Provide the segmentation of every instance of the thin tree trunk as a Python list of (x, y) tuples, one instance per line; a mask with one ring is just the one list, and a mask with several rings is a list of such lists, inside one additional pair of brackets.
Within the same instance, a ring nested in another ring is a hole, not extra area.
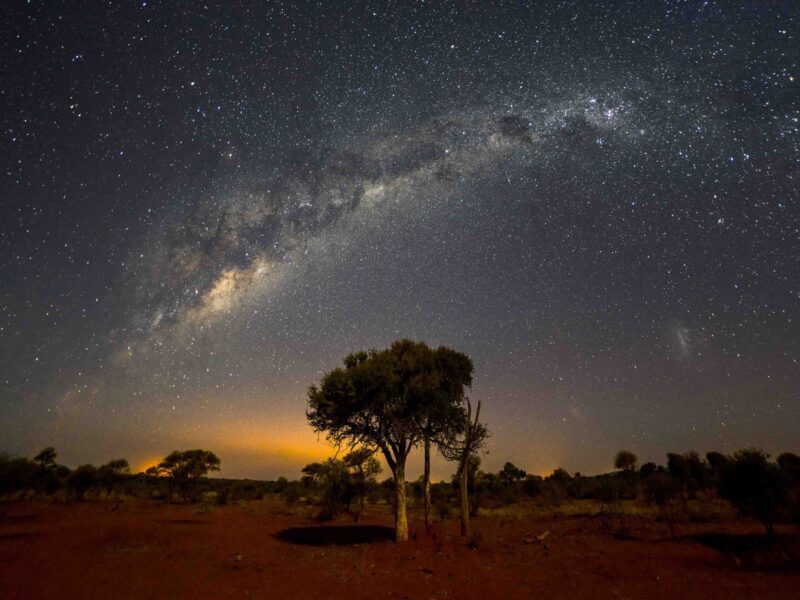
[(469, 454), (467, 453), (462, 461), (460, 482), (461, 518), (461, 533), (462, 537), (468, 537), (470, 530), (469, 504), (468, 499), (468, 472)]
[(394, 471), (395, 481), (395, 542), (408, 541), (408, 528), (406, 504), (406, 489), (404, 471), (405, 461), (403, 458), (401, 463), (399, 459)]
[(424, 508), (424, 518), (426, 531), (430, 530), (431, 498), (430, 467), (430, 438), (426, 437), (424, 441), (424, 463), (423, 486)]

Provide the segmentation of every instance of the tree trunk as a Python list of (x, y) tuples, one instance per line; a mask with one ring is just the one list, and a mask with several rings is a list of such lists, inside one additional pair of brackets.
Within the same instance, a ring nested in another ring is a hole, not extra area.
[(469, 454), (465, 454), (465, 457), (462, 461), (460, 482), (461, 518), (461, 533), (462, 537), (468, 537), (470, 532), (470, 521), (468, 495), (468, 480), (469, 458)]
[(424, 508), (424, 518), (426, 531), (430, 530), (431, 498), (430, 467), (430, 438), (426, 437), (424, 441), (424, 463), (423, 486)]
[(404, 471), (405, 466), (403, 458), (402, 464), (399, 459), (394, 471), (395, 485), (395, 542), (408, 541), (408, 529), (406, 503), (406, 489)]

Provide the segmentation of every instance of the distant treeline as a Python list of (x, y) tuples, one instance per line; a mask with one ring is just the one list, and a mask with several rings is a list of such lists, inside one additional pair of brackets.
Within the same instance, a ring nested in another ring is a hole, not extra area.
[[(616, 471), (601, 475), (587, 476), (558, 469), (546, 477), (528, 474), (508, 461), (497, 473), (482, 472), (480, 457), (472, 456), (468, 467), (469, 511), (476, 516), (481, 508), (493, 509), (518, 503), (531, 503), (549, 509), (574, 500), (594, 500), (600, 510), (619, 519), (619, 531), (624, 534), (626, 505), (634, 501), (654, 506), (673, 532), (678, 521), (692, 518), (692, 506), (699, 502), (726, 501), (743, 515), (759, 520), (771, 534), (777, 522), (800, 522), (800, 457), (792, 453), (781, 453), (775, 461), (759, 449), (744, 449), (729, 455), (711, 451), (702, 457), (696, 452), (668, 453), (666, 464), (645, 463), (640, 466), (634, 453), (622, 450), (615, 458)], [(299, 480), (291, 481), (283, 477), (273, 481), (207, 479), (208, 472), (219, 469), (220, 459), (207, 450), (175, 451), (145, 473), (130, 474), (126, 459), (117, 459), (100, 466), (83, 465), (72, 470), (56, 462), (56, 450), (47, 447), (31, 459), (0, 454), (0, 495), (8, 499), (52, 494), (67, 501), (80, 501), (88, 497), (117, 500), (125, 496), (172, 502), (210, 502), (221, 505), (242, 500), (258, 500), (270, 495), (278, 495), (290, 506), (301, 503), (319, 508), (318, 518), (326, 519), (344, 511), (357, 519), (367, 504), (391, 504), (394, 497), (394, 479), (378, 480), (381, 469), (372, 452), (361, 448), (339, 459), (306, 465)], [(445, 520), (458, 504), (460, 473), (455, 473), (450, 481), (431, 485), (433, 513)], [(419, 507), (423, 499), (422, 479), (407, 483), (410, 500)]]
[(614, 516), (618, 521), (618, 533), (625, 534), (626, 502), (639, 501), (656, 507), (674, 536), (676, 522), (681, 520), (704, 519), (702, 511), (696, 509), (716, 500), (727, 501), (744, 516), (760, 520), (771, 535), (775, 522), (800, 522), (800, 457), (791, 453), (780, 454), (774, 463), (762, 450), (747, 448), (730, 455), (714, 452), (707, 453), (704, 460), (695, 450), (685, 453), (668, 453), (665, 466), (649, 462), (639, 466), (635, 454), (621, 450), (615, 458), (616, 471), (596, 476), (571, 475), (563, 469), (557, 469), (547, 477), (529, 475), (509, 462), (497, 473), (482, 473), (479, 468), (479, 460), (474, 456), (471, 463), (470, 486), (471, 511), (477, 512), (479, 506), (494, 507), (516, 503), (525, 497), (544, 505), (556, 506), (568, 500), (594, 500), (606, 514)]

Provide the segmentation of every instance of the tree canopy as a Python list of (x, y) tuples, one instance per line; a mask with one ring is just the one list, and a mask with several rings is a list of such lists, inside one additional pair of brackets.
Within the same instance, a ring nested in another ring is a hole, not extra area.
[(402, 346), (397, 342), (388, 350), (352, 353), (344, 359), (344, 365), (326, 374), (318, 386), (311, 386), (308, 391), (308, 403), (307, 418), (317, 432), (324, 432), (333, 443), (353, 448), (363, 446), (380, 449), (393, 474), (395, 482), (395, 516), (396, 538), (399, 542), (408, 538), (405, 508), (405, 465), (408, 454), (418, 439), (414, 411), (419, 406), (413, 400), (413, 386), (403, 362)]
[[(155, 474), (167, 476), (174, 487), (178, 487), (186, 494), (192, 494), (196, 489), (196, 481), (204, 477), (211, 471), (219, 471), (221, 460), (212, 452), (200, 449), (183, 451), (173, 451), (159, 463)], [(169, 488), (169, 497), (172, 492), (172, 487)]]
[(334, 444), (351, 448), (363, 447), (379, 449), (393, 473), (396, 489), (396, 536), (399, 541), (407, 538), (407, 525), (405, 511), (405, 462), (413, 446), (422, 440), (429, 446), (431, 438), (448, 427), (453, 428), (453, 421), (460, 418), (459, 404), (464, 397), (463, 388), (472, 382), (472, 361), (465, 355), (444, 347), (432, 350), (424, 343), (405, 339), (394, 342), (388, 349), (353, 353), (344, 358), (343, 366), (325, 374), (318, 386), (311, 386), (308, 391), (308, 420), (317, 432), (324, 432)]
[(614, 468), (626, 471), (631, 471), (635, 470), (638, 460), (637, 456), (632, 452), (625, 450), (621, 450), (616, 454), (614, 462)]

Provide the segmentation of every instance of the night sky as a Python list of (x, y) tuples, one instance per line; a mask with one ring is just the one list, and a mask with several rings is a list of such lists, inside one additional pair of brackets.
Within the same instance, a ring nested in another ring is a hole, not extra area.
[[(531, 472), (608, 470), (619, 448), (662, 463), (668, 450), (728, 451), (752, 444), (771, 452), (800, 450), (800, 3), (793, 0), (477, 3), (287, 3), (115, 2), (9, 2), (2, 4), (0, 118), (0, 450), (29, 456), (49, 444), (69, 466), (125, 456), (138, 471), (174, 449), (207, 448), (221, 456), (223, 476), (297, 477), (302, 465), (333, 453), (305, 422), (306, 388), (353, 350), (384, 347), (401, 336), (451, 346), (472, 356), (476, 370), (471, 399), (480, 401), (492, 435), (483, 468), (496, 471), (507, 459)], [(437, 460), (433, 476), (448, 477), (455, 467)], [(416, 478), (421, 460), (416, 452), (408, 475)]]

